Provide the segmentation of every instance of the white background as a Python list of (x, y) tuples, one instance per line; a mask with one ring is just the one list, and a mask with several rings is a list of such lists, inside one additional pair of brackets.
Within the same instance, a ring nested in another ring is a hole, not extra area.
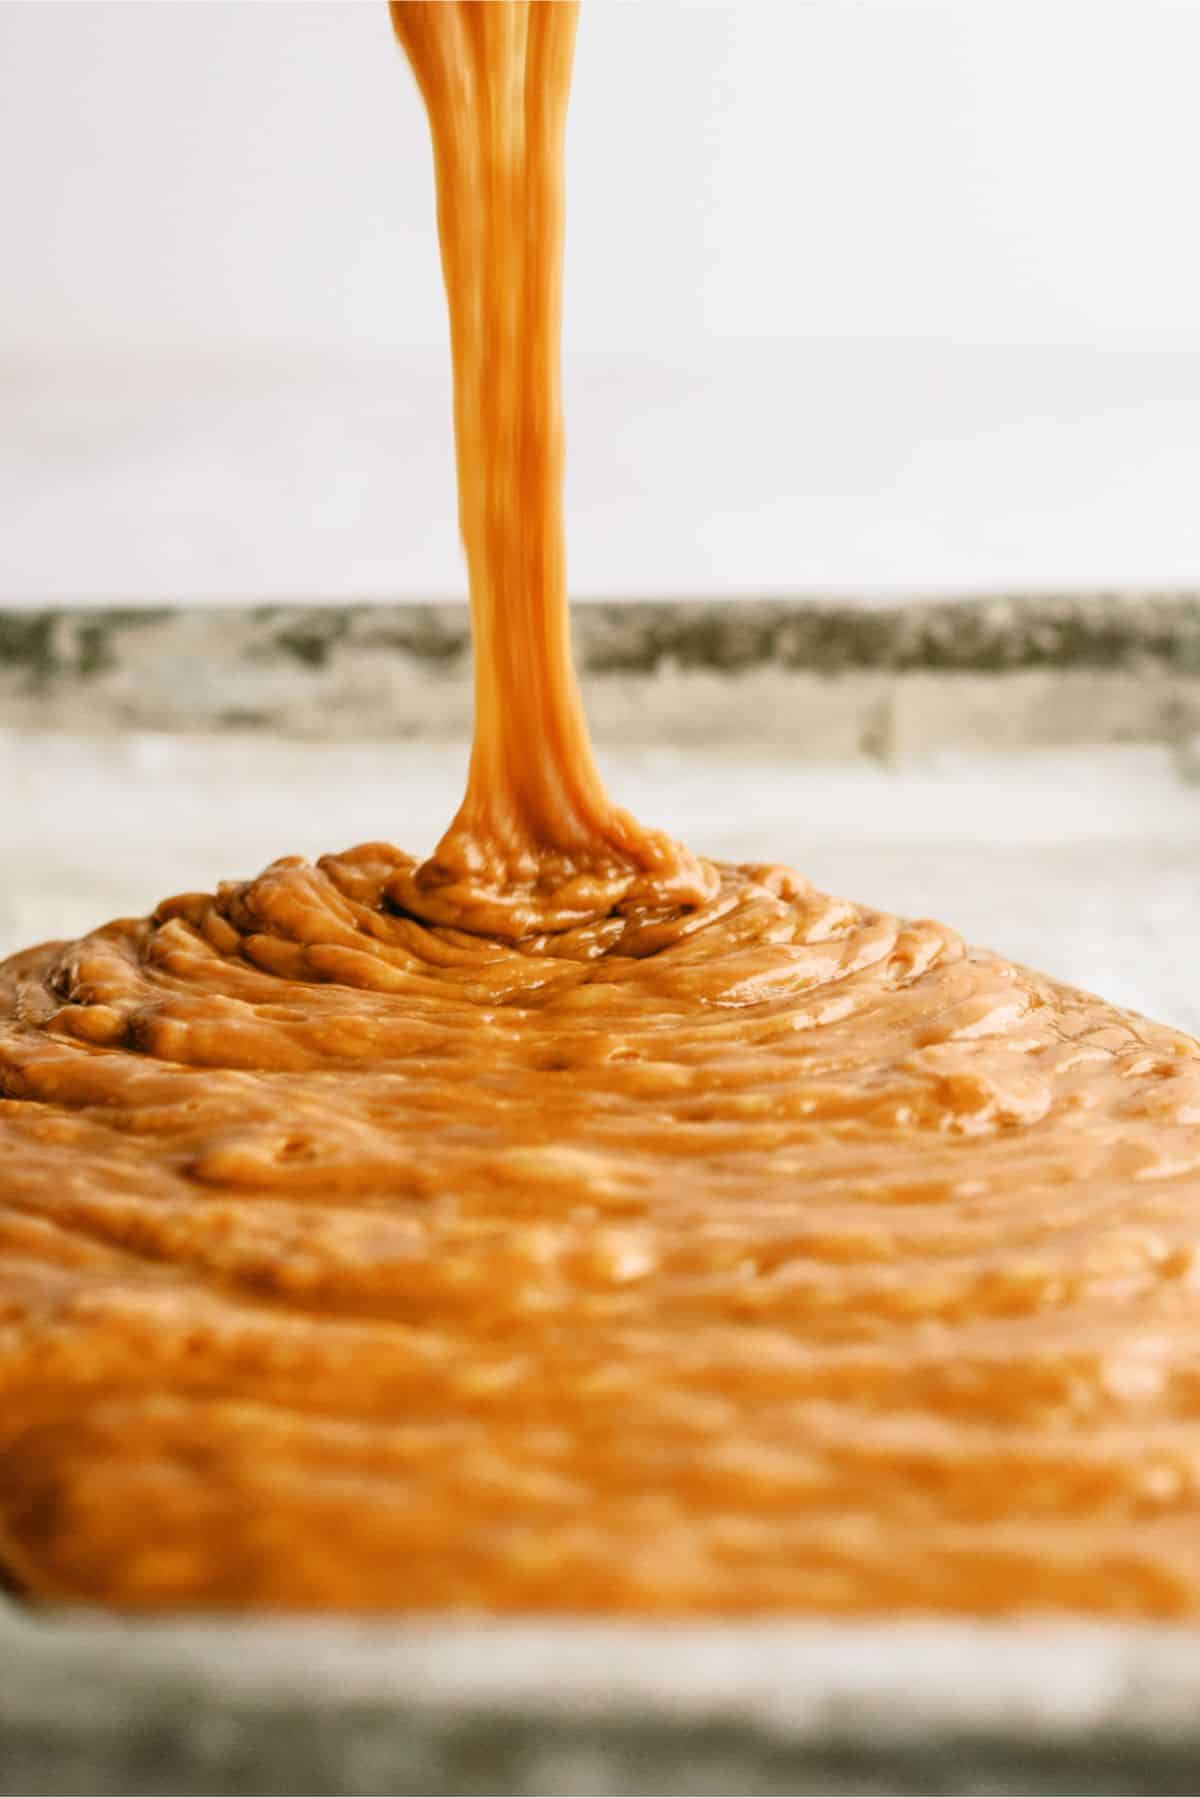
[[(1194, 582), (1200, 574), (1200, 229), (1200, 5), (1166, 0), (587, 0), (581, 23), (569, 133), (567, 364), (573, 586), (581, 593), (863, 592)], [(66, 598), (423, 596), (462, 591), (454, 518), (445, 337), (425, 122), (380, 2), (267, 0), (67, 4), (0, 3), (0, 603)]]

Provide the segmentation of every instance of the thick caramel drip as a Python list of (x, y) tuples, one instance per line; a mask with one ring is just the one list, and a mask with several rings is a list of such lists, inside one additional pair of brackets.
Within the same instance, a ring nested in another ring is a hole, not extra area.
[(476, 720), (466, 797), (433, 858), (397, 887), (394, 897), (417, 916), (514, 938), (583, 921), (622, 904), (696, 905), (716, 891), (714, 872), (669, 838), (646, 830), (609, 800), (595, 763), (570, 654), (563, 513), (564, 446), (560, 370), (563, 227), (563, 138), (578, 10), (575, 0), (392, 0), (391, 20), (409, 56), (428, 111), (434, 149), (442, 259), (451, 325), (460, 522), (468, 566), (475, 651)]

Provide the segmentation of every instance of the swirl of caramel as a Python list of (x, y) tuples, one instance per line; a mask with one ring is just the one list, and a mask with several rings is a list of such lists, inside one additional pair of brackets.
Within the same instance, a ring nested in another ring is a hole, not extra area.
[(624, 893), (603, 916), (511, 941), (416, 918), (397, 901), (416, 863), (373, 843), (312, 865), (298, 859), (0, 966), (0, 1561), (27, 1591), (118, 1602), (717, 1611), (898, 1605), (999, 1610), (1016, 1601), (1123, 1611), (1188, 1610), (1200, 1603), (1192, 1450), (1200, 1401), (1194, 1296), (1200, 1223), (1200, 1051), (1186, 1039), (964, 946), (952, 932), (828, 898), (785, 869), (724, 867), (706, 903), (641, 909)]

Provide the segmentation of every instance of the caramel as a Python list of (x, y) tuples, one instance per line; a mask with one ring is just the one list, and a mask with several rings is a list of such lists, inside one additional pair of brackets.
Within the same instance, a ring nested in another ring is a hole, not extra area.
[(380, 842), (308, 863), (298, 858), (0, 964), (0, 1567), (24, 1594), (122, 1605), (678, 1613), (1069, 1610), (1145, 1616), (1200, 1612), (1200, 1048), (1189, 1039), (963, 944), (953, 931), (828, 897), (785, 868), (712, 866), (612, 806), (594, 766), (569, 656), (561, 505), (562, 437), (558, 383), (563, 127), (575, 22), (572, 4), (405, 2), (391, 9), (430, 113), (454, 357), (460, 496), (476, 641), (477, 727), (464, 805), (427, 863)]

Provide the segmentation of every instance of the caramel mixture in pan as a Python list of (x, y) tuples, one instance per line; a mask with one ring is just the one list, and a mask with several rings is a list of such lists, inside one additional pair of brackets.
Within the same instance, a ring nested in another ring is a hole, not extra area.
[(825, 897), (787, 869), (710, 866), (611, 807), (592, 762), (567, 651), (557, 370), (562, 130), (575, 19), (569, 4), (394, 5), (431, 116), (453, 337), (461, 501), (478, 651), (477, 737), (462, 811), (425, 865), (382, 843), (266, 871), (0, 966), (0, 1565), (25, 1593), (117, 1603), (711, 1613), (1056, 1607), (1129, 1614), (1200, 1612), (1200, 1050), (1189, 1040), (962, 944), (953, 931)]

